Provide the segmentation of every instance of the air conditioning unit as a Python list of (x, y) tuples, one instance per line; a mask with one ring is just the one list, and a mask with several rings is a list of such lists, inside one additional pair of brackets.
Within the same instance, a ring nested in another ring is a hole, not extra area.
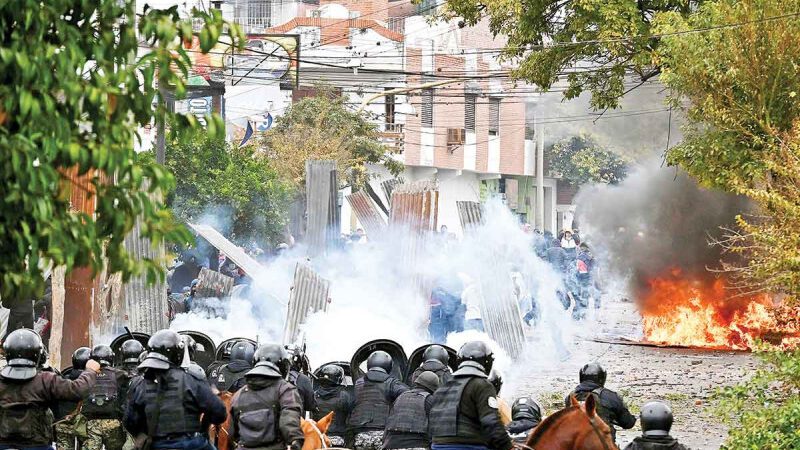
[(465, 142), (465, 129), (461, 128), (447, 128), (447, 147), (451, 154), (459, 147), (463, 146)]

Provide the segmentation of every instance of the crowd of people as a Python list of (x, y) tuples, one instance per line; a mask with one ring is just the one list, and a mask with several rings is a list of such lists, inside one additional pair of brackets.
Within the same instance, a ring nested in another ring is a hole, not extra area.
[[(107, 344), (74, 351), (71, 368), (62, 375), (44, 364), (45, 350), (39, 334), (25, 328), (9, 333), (2, 346), (7, 364), (0, 371), (0, 449), (46, 450), (75, 448), (118, 450), (132, 446), (139, 449), (214, 449), (208, 435), (209, 427), (231, 419), (230, 440), (239, 449), (302, 450), (305, 440), (300, 417), (312, 417), (320, 422), (332, 412), (334, 418), (327, 430), (329, 447), (346, 447), (361, 450), (405, 449), (472, 450), (527, 448), (525, 443), (537, 436), (531, 433), (542, 420), (542, 409), (534, 399), (526, 396), (514, 400), (509, 420), (504, 420), (500, 395), (502, 380), (493, 370), (494, 356), (489, 346), (479, 340), (465, 343), (458, 352), (456, 371), (451, 371), (449, 351), (438, 345), (426, 346), (421, 363), (409, 377), (410, 387), (397, 377), (392, 356), (378, 349), (367, 356), (366, 371), (350, 384), (344, 368), (338, 363), (326, 364), (312, 374), (301, 348), (270, 343), (257, 346), (245, 339), (234, 343), (227, 358), (204, 369), (192, 360), (199, 345), (189, 336), (169, 330), (157, 331), (145, 346), (134, 338), (123, 342), (119, 359)], [(605, 387), (606, 371), (593, 362), (580, 369), (580, 384), (567, 396), (565, 410), (579, 408), (572, 400), (585, 401), (602, 424), (591, 422), (599, 440), (614, 439), (614, 427), (631, 428), (637, 423), (618, 394)], [(673, 416), (667, 404), (652, 401), (640, 410), (643, 434), (627, 446), (628, 450), (680, 450), (685, 448), (669, 435)], [(229, 406), (221, 400), (220, 391), (233, 393)]]

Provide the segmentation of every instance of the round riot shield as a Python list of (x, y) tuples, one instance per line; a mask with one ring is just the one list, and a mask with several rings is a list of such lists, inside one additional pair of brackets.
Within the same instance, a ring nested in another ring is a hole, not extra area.
[(216, 369), (226, 364), (230, 359), (231, 350), (236, 343), (240, 341), (246, 341), (252, 344), (257, 349), (257, 342), (251, 339), (242, 337), (226, 339), (216, 347), (214, 360), (212, 364), (206, 367), (206, 373), (211, 374)]
[(115, 355), (114, 362), (114, 367), (122, 367), (124, 359), (121, 349), (123, 343), (130, 339), (134, 339), (141, 343), (147, 352), (147, 345), (150, 338), (150, 335), (140, 332), (135, 332), (127, 333), (127, 332), (118, 336), (111, 342), (110, 346)]
[(414, 350), (409, 357), (408, 368), (404, 380), (407, 384), (411, 385), (412, 382), (411, 377), (415, 371), (423, 362), (423, 354), (427, 348), (433, 345), (439, 345), (445, 349), (449, 356), (448, 366), (450, 367), (452, 371), (456, 371), (458, 367), (457, 358), (457, 351), (445, 345), (439, 344), (426, 344)]
[(186, 330), (187, 331), (180, 331), (178, 334), (190, 336), (203, 348), (197, 348), (195, 349), (193, 361), (205, 370), (214, 362), (215, 349), (215, 345), (212, 339), (204, 333)]
[(314, 389), (316, 390), (318, 386), (317, 381), (321, 372), (322, 367), (329, 365), (336, 365), (342, 368), (345, 375), (343, 383), (344, 386), (353, 386), (353, 381), (350, 363), (346, 361), (334, 361), (327, 363), (323, 364), (316, 369), (313, 373), (312, 379), (314, 383)]
[(352, 378), (354, 381), (363, 376), (367, 369), (366, 362), (369, 356), (375, 351), (381, 350), (386, 352), (392, 357), (393, 363), (390, 375), (399, 380), (403, 380), (408, 368), (408, 359), (401, 345), (393, 340), (385, 339), (376, 339), (361, 346), (354, 354), (350, 363)]

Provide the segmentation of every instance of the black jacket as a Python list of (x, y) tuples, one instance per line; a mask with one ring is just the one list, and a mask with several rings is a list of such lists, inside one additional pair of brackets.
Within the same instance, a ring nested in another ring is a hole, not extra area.
[(689, 450), (689, 448), (681, 444), (675, 439), (670, 436), (658, 437), (653, 436), (649, 437), (641, 436), (636, 438), (629, 445), (625, 447), (625, 450)]
[(318, 387), (315, 393), (317, 407), (317, 411), (314, 419), (318, 421), (331, 412), (334, 412), (334, 416), (333, 423), (329, 426), (327, 434), (334, 436), (344, 437), (347, 430), (347, 420), (354, 406), (355, 400), (352, 392), (347, 389), (347, 387), (338, 385), (334, 386), (323, 386)]
[(310, 412), (313, 417), (316, 413), (317, 407), (314, 395), (313, 384), (308, 376), (300, 372), (293, 369), (289, 375), (288, 380), (297, 387), (300, 396), (302, 401), (302, 405), (303, 409), (302, 414), (304, 418), (306, 412)]
[(506, 427), (507, 430), (515, 442), (525, 442), (532, 429), (536, 427), (539, 423), (530, 419), (521, 419), (510, 422)]
[[(246, 381), (246, 387), (237, 391), (231, 402), (231, 412), (233, 427), (232, 438), (238, 442), (242, 436), (241, 421), (243, 413), (256, 409), (269, 408), (273, 402), (276, 407), (276, 413), (272, 416), (278, 423), (264, 423), (264, 427), (272, 427), (277, 430), (274, 441), (257, 447), (278, 450), (286, 449), (291, 443), (296, 441), (302, 445), (304, 441), (304, 435), (300, 428), (301, 408), (298, 390), (290, 383), (280, 378), (270, 378), (262, 376), (247, 376)], [(270, 402), (264, 402), (265, 397)]]
[[(579, 399), (584, 398), (594, 392), (599, 396), (598, 414), (611, 427), (612, 437), (616, 439), (616, 434), (615, 425), (625, 429), (629, 429), (633, 428), (636, 422), (636, 417), (631, 414), (620, 395), (613, 391), (602, 387), (594, 382), (587, 381), (578, 385), (573, 392)], [(568, 395), (565, 400), (565, 406), (570, 406), (570, 400)]]

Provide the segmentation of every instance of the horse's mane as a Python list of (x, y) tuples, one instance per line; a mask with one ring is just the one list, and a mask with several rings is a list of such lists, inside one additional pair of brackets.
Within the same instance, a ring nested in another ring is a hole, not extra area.
[(535, 444), (541, 436), (559, 421), (561, 417), (581, 407), (577, 406), (570, 406), (554, 413), (546, 418), (534, 430), (527, 442), (528, 446)]

